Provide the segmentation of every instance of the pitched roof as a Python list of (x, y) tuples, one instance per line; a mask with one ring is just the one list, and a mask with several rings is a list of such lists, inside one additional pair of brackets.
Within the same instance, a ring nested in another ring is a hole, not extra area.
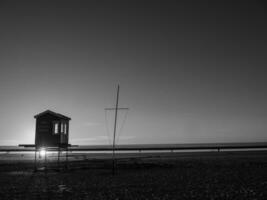
[(64, 119), (70, 120), (72, 119), (68, 117), (58, 113), (54, 112), (50, 110), (46, 110), (46, 111), (40, 113), (34, 116), (34, 118), (37, 118), (45, 114), (50, 114), (58, 117)]

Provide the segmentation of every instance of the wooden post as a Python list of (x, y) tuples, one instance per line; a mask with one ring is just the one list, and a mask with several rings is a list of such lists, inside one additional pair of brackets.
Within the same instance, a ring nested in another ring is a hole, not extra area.
[(35, 167), (34, 166), (34, 171), (37, 171), (37, 161), (36, 163), (37, 155), (37, 148), (35, 146), (35, 159), (34, 163)]
[(45, 150), (45, 172), (47, 169), (47, 156), (46, 147)]
[(60, 147), (58, 147), (58, 155), (57, 164), (59, 170), (60, 157)]
[(68, 144), (66, 147), (66, 169), (68, 169)]
[(117, 114), (118, 108), (119, 92), (119, 86), (118, 84), (117, 91), (116, 104), (115, 111), (115, 115), (114, 126), (113, 141), (113, 164), (112, 173), (114, 176), (116, 167), (115, 154), (115, 142), (116, 136), (117, 120)]
[(116, 136), (117, 122), (117, 118), (118, 110), (127, 110), (130, 108), (118, 108), (119, 96), (119, 92), (120, 88), (119, 84), (117, 88), (116, 104), (115, 108), (107, 108), (104, 110), (115, 110), (115, 114), (114, 127), (113, 137), (112, 152), (112, 172), (113, 176), (115, 174), (116, 166), (116, 159), (115, 155), (116, 143)]

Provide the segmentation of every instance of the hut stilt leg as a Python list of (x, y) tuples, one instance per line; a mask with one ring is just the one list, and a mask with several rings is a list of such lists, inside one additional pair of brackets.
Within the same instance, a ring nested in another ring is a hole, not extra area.
[(45, 153), (45, 172), (47, 169), (47, 153)]
[(58, 157), (57, 164), (59, 170), (60, 165), (59, 167), (60, 161), (60, 148), (58, 148)]
[(34, 171), (37, 171), (37, 149), (35, 147), (35, 154), (34, 167)]
[(66, 149), (66, 167), (68, 170), (68, 146)]

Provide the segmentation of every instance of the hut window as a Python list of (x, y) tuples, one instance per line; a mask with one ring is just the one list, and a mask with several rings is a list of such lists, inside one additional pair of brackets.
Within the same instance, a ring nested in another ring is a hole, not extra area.
[(67, 134), (67, 124), (65, 122), (64, 127), (64, 134)]
[(61, 126), (61, 133), (65, 132), (64, 131), (64, 123), (62, 121)]
[(54, 134), (58, 134), (59, 130), (58, 132), (59, 124), (60, 123), (55, 122), (53, 127), (54, 131)]

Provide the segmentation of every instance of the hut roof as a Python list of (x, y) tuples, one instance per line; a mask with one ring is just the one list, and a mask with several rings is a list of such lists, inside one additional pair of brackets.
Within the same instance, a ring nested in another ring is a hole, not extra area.
[(50, 114), (63, 119), (70, 120), (72, 119), (68, 117), (58, 113), (54, 112), (50, 110), (46, 110), (46, 111), (40, 113), (34, 116), (34, 118), (37, 118), (46, 114)]

